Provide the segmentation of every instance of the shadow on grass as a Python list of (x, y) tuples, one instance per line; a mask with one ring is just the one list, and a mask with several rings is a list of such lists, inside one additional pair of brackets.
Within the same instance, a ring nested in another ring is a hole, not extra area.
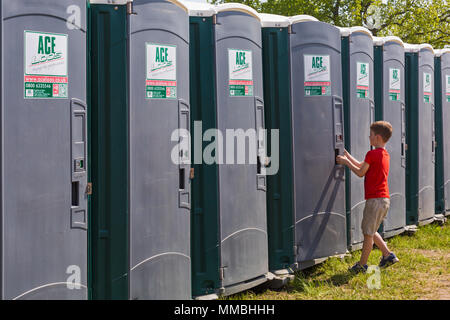
[(302, 277), (297, 276), (295, 280), (286, 287), (286, 291), (289, 293), (296, 292), (305, 292), (309, 288), (319, 288), (325, 286), (331, 287), (329, 286), (339, 287), (348, 284), (351, 279), (357, 275), (349, 272), (345, 272), (343, 273), (339, 273), (332, 276), (327, 279), (321, 280), (313, 280), (308, 277)]

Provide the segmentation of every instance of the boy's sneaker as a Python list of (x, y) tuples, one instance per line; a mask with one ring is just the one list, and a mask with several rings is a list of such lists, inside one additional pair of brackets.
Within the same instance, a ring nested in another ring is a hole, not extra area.
[(361, 273), (366, 273), (368, 266), (367, 265), (361, 266), (358, 261), (355, 265), (350, 268), (349, 267), (349, 271), (356, 274)]
[(394, 253), (391, 252), (387, 257), (382, 257), (380, 261), (379, 266), (380, 268), (384, 268), (396, 263), (400, 261), (399, 260)]

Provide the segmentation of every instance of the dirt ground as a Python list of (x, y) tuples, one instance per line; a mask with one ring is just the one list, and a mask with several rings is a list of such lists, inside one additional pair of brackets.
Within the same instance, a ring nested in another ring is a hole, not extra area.
[(442, 267), (438, 270), (432, 269), (430, 273), (423, 273), (417, 274), (418, 277), (422, 277), (427, 280), (427, 287), (423, 289), (429, 293), (422, 296), (419, 300), (450, 300), (450, 252), (448, 251), (420, 250), (412, 250), (426, 257), (432, 259), (442, 259), (443, 261)]

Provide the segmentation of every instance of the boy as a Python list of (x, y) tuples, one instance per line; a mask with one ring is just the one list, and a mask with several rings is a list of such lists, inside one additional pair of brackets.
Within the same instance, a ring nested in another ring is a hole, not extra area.
[(348, 270), (357, 273), (367, 271), (367, 262), (374, 242), (381, 251), (383, 255), (379, 264), (381, 268), (391, 265), (399, 261), (395, 254), (388, 249), (387, 245), (377, 231), (384, 218), (386, 217), (390, 204), (390, 199), (388, 185), (389, 164), (390, 156), (384, 147), (392, 135), (392, 127), (390, 123), (385, 121), (377, 121), (371, 125), (369, 138), (371, 146), (375, 148), (367, 153), (364, 161), (360, 162), (353, 157), (345, 150), (343, 156), (338, 156), (336, 161), (340, 164), (345, 165), (359, 177), (365, 177), (364, 185), (366, 202), (363, 214), (363, 218), (361, 226), (364, 236), (364, 241), (360, 261)]

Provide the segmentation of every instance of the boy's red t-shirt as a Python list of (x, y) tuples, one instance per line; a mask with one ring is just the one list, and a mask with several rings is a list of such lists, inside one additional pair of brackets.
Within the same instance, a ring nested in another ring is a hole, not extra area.
[(380, 198), (390, 198), (389, 193), (388, 183), (389, 167), (390, 156), (386, 149), (382, 148), (377, 148), (372, 150), (367, 153), (364, 161), (370, 165), (368, 171), (366, 172), (364, 184), (365, 190), (365, 199)]

